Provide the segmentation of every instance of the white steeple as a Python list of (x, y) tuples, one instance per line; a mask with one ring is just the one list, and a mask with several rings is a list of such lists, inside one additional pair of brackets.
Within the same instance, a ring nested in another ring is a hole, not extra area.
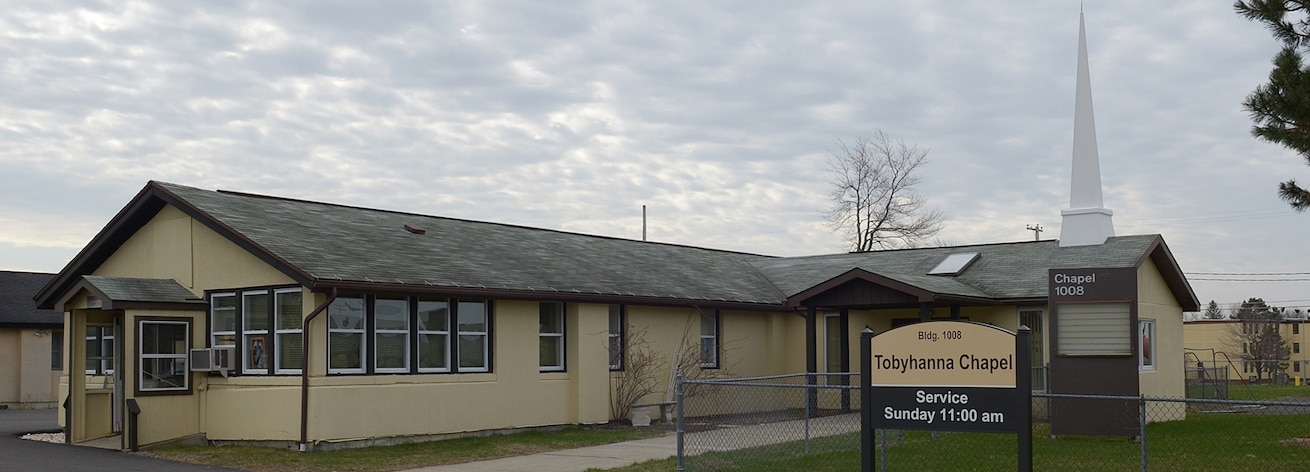
[(1080, 11), (1079, 39), (1071, 181), (1070, 207), (1062, 211), (1062, 222), (1059, 243), (1060, 247), (1073, 246), (1096, 245), (1104, 243), (1107, 238), (1114, 235), (1111, 210), (1104, 208), (1103, 202), (1092, 100), (1083, 14)]

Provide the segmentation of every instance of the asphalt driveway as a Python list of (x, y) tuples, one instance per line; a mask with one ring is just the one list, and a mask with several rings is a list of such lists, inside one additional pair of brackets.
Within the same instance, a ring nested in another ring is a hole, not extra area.
[(186, 472), (201, 471), (229, 471), (234, 470), (222, 468), (182, 463), (140, 456), (116, 451), (62, 444), (56, 444), (19, 439), (21, 435), (33, 432), (58, 432), (57, 409), (43, 410), (0, 410), (0, 460), (4, 470), (25, 471), (39, 471), (54, 470), (75, 472), (130, 471)]

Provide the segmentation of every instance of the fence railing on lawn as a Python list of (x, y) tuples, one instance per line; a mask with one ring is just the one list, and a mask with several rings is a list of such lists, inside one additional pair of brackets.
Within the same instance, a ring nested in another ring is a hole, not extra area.
[[(1287, 398), (1264, 400), (1236, 400), (1131, 396), (1071, 395), (1033, 392), (1034, 470), (1093, 471), (1152, 470), (1310, 470), (1310, 398)], [(679, 445), (678, 470), (857, 470), (860, 464), (859, 375), (825, 373), (710, 380), (680, 380), (675, 387)], [(970, 470), (1013, 470), (1017, 464), (1016, 436), (1012, 434), (879, 430), (873, 435), (879, 470), (954, 470), (967, 465)], [(1119, 436), (1053, 436), (1044, 407), (1059, 406), (1061, 399), (1126, 403), (1124, 420), (1138, 426), (1134, 434)]]

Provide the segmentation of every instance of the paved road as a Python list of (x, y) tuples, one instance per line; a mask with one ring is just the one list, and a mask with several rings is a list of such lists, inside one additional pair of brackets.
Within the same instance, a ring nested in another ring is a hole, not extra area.
[(108, 450), (62, 444), (55, 444), (20, 439), (20, 435), (32, 432), (45, 432), (58, 431), (57, 409), (44, 410), (0, 410), (0, 471), (51, 471), (88, 472), (121, 471), (133, 472), (140, 471), (162, 472), (231, 471), (231, 469), (181, 463)]

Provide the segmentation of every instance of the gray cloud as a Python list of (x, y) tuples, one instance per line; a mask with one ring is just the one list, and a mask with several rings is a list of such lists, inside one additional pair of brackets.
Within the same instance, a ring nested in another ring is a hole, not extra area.
[[(924, 3), (846, 2), (273, 2), (150, 2), (125, 4), (71, 1), (7, 3), (0, 19), (0, 162), (6, 182), (0, 191), (0, 268), (58, 270), (148, 179), (227, 189), (633, 238), (640, 237), (640, 206), (649, 205), (652, 239), (782, 256), (841, 251), (841, 239), (823, 224), (826, 148), (878, 129), (932, 150), (920, 191), (949, 218), (943, 241), (961, 244), (1029, 239), (1025, 224), (1043, 224), (1046, 238), (1059, 237), (1059, 210), (1066, 206), (1079, 4), (1065, 1), (1013, 7), (990, 2)], [(1120, 0), (1085, 8), (1106, 202), (1121, 233), (1164, 233), (1185, 271), (1292, 272), (1309, 263), (1295, 235), (1310, 231), (1310, 220), (1289, 210), (1273, 196), (1276, 182), (1308, 174), (1299, 159), (1277, 146), (1254, 141), (1239, 103), (1267, 74), (1276, 45), (1262, 28), (1234, 15), (1227, 4), (1170, 1), (1145, 4)], [(1198, 296), (1227, 303), (1251, 296), (1306, 305), (1303, 283), (1253, 285), (1197, 281)]]

